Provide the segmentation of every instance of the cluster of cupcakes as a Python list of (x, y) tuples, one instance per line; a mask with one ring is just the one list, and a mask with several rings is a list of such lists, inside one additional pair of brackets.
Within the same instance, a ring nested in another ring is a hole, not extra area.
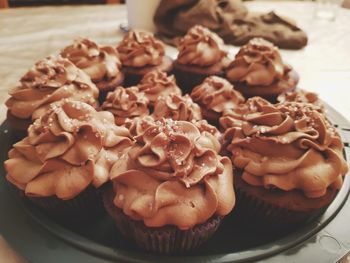
[(79, 39), (55, 56), (51, 56), (37, 63), (21, 78), (19, 86), (10, 92), (11, 98), (5, 103), (8, 107), (8, 121), (14, 130), (22, 131), (22, 139), (13, 146), (4, 164), (8, 181), (17, 187), (23, 196), (52, 215), (62, 218), (91, 215), (104, 208), (115, 221), (120, 233), (133, 240), (144, 249), (160, 253), (176, 253), (194, 249), (211, 237), (222, 221), (237, 205), (272, 225), (277, 224), (292, 225), (307, 221), (320, 213), (332, 202), (342, 185), (343, 176), (347, 173), (347, 165), (342, 153), (343, 147), (340, 136), (328, 120), (323, 106), (316, 94), (297, 89), (298, 75), (292, 67), (284, 63), (277, 48), (263, 39), (254, 39), (240, 49), (234, 59), (229, 59), (220, 38), (216, 34), (201, 26), (194, 26), (178, 43), (178, 57), (174, 61), (165, 54), (164, 44), (147, 32), (129, 31), (117, 47), (100, 46), (88, 39)]

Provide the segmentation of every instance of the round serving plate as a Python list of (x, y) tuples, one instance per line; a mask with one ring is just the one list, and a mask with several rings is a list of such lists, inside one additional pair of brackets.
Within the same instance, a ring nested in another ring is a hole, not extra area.
[[(5, 171), (1, 166), (0, 187), (0, 232), (21, 255), (33, 262), (108, 262), (113, 261), (148, 262), (244, 262), (262, 260), (268, 258), (269, 262), (279, 262), (289, 257), (296, 262), (309, 258), (310, 252), (318, 258), (317, 262), (333, 262), (350, 248), (350, 213), (348, 197), (350, 190), (350, 176), (345, 176), (344, 183), (336, 198), (323, 214), (302, 226), (290, 230), (271, 231), (254, 227), (254, 220), (241, 220), (234, 212), (226, 218), (214, 237), (198, 249), (190, 253), (177, 256), (165, 256), (147, 253), (140, 250), (132, 243), (121, 237), (115, 227), (113, 220), (105, 214), (94, 220), (72, 224), (63, 223), (51, 218), (39, 209), (20, 197), (15, 189), (4, 179)], [(344, 145), (344, 153), (350, 167), (350, 123), (331, 107), (327, 105), (327, 115), (329, 119), (337, 128), (343, 139)], [(0, 153), (2, 162), (7, 159), (7, 153), (15, 141), (10, 127), (4, 122), (0, 128)]]

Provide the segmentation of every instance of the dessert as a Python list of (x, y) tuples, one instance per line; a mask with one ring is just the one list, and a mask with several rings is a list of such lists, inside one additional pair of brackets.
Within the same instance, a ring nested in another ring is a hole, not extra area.
[(153, 107), (157, 100), (161, 96), (165, 96), (170, 94), (174, 94), (181, 95), (181, 91), (177, 85), (175, 79), (173, 75), (169, 76), (168, 77), (166, 73), (159, 70), (155, 70), (148, 73), (143, 77), (138, 86), (139, 90), (145, 93), (146, 97), (149, 99), (151, 107)]
[(121, 70), (121, 64), (117, 50), (110, 46), (99, 46), (91, 40), (84, 38), (75, 40), (73, 44), (68, 46), (61, 51), (61, 56), (68, 59), (79, 68), (83, 70), (91, 79), (95, 83), (99, 90), (99, 102), (102, 103), (106, 96), (107, 92), (114, 90), (118, 86), (122, 84), (124, 79), (124, 75)]
[(235, 89), (239, 91), (247, 98), (256, 96), (260, 96), (272, 102), (275, 102), (278, 95), (285, 92), (292, 91), (295, 89), (299, 79), (298, 74), (293, 70), (291, 66), (284, 64), (277, 48), (271, 43), (261, 38), (254, 38), (247, 44), (241, 47), (234, 59), (227, 68), (226, 73), (226, 78), (234, 85)]
[(109, 92), (105, 101), (101, 106), (102, 110), (111, 112), (114, 116), (116, 125), (123, 125), (129, 120), (137, 117), (141, 117), (149, 115), (149, 111), (148, 107), (150, 102), (143, 92), (139, 91), (138, 87), (134, 86), (126, 89), (120, 86), (116, 88), (113, 92)]
[(203, 136), (201, 138), (201, 144), (205, 145), (209, 148), (214, 149), (218, 154), (223, 155), (221, 151), (222, 149), (222, 135), (219, 131), (215, 126), (211, 125), (205, 120), (204, 119), (202, 120), (194, 120), (190, 121), (196, 126)]
[(183, 96), (175, 94), (170, 94), (165, 96), (160, 97), (155, 104), (154, 109), (152, 116), (155, 119), (169, 118), (176, 121), (180, 120), (184, 121), (201, 120), (202, 118), (201, 110), (198, 104), (194, 103), (189, 95), (187, 94)]
[[(309, 104), (294, 102), (289, 102), (273, 105), (262, 99), (254, 97), (247, 101), (245, 111), (236, 122), (232, 121), (230, 126), (225, 133), (225, 139), (229, 141), (227, 149), (232, 154), (232, 162), (238, 170), (235, 177), (236, 189), (239, 202), (244, 209), (274, 226), (292, 226), (293, 224), (304, 223), (318, 215), (332, 202), (342, 185), (343, 177), (347, 172), (347, 164), (343, 157), (343, 145), (339, 135), (322, 114), (315, 110), (313, 106)], [(232, 120), (236, 118), (231, 114)]]
[(296, 89), (295, 91), (283, 93), (277, 97), (277, 101), (280, 103), (289, 102), (299, 102), (312, 104), (318, 112), (324, 113), (325, 112), (325, 108), (322, 102), (316, 93), (307, 91), (302, 89)]
[(165, 48), (163, 43), (159, 40), (155, 39), (152, 34), (145, 32), (132, 30), (125, 35), (122, 41), (118, 46), (117, 49), (119, 53), (125, 75), (125, 81), (124, 85), (127, 87), (130, 86), (137, 85), (144, 75), (149, 72), (154, 70), (158, 70), (170, 73), (172, 70), (172, 59), (165, 55)]
[(139, 134), (135, 137), (137, 143), (129, 150), (127, 162), (116, 162), (111, 171), (111, 178), (114, 188), (104, 192), (104, 204), (109, 214), (114, 218), (117, 227), (122, 234), (132, 239), (142, 248), (159, 253), (177, 253), (193, 249), (201, 244), (213, 234), (220, 224), (222, 217), (226, 215), (233, 209), (235, 202), (232, 177), (232, 166), (230, 160), (226, 157), (221, 157), (211, 145), (203, 142), (202, 137), (207, 135), (200, 132), (196, 126), (187, 121), (173, 121), (169, 119), (164, 119), (157, 121), (148, 121), (143, 124)]
[(5, 103), (8, 108), (8, 116), (9, 124), (15, 129), (19, 129), (25, 137), (29, 125), (33, 120), (37, 119), (46, 113), (51, 103), (67, 98), (85, 102), (94, 106), (97, 106), (98, 89), (86, 74), (68, 60), (61, 57), (51, 56), (38, 62), (21, 78), (19, 86), (9, 92), (11, 97)]
[(228, 63), (227, 53), (223, 48), (223, 41), (219, 36), (202, 26), (197, 25), (191, 28), (184, 37), (180, 39), (177, 47), (179, 52), (177, 58), (174, 63), (174, 71), (176, 78), (178, 84), (183, 91), (189, 94), (193, 88), (201, 83), (208, 76), (213, 75), (224, 76), (224, 71)]
[(110, 169), (117, 159), (121, 159), (133, 142), (126, 128), (115, 126), (113, 115), (104, 111), (98, 112), (91, 106), (82, 102), (65, 99), (51, 105), (45, 114), (31, 125), (28, 130), (28, 136), (15, 144), (9, 153), (9, 159), (4, 162), (4, 166), (7, 173), (6, 179), (20, 190), (23, 195), (50, 214), (57, 217), (70, 220), (76, 217), (80, 219), (92, 216), (102, 208), (98, 189), (108, 182)]
[(194, 101), (200, 105), (204, 118), (208, 120), (211, 124), (217, 125), (221, 116), (225, 110), (233, 109), (244, 102), (245, 100), (241, 93), (235, 90), (233, 86), (226, 80), (220, 77), (214, 76), (210, 76), (205, 79), (202, 83), (194, 88), (191, 93), (191, 96)]

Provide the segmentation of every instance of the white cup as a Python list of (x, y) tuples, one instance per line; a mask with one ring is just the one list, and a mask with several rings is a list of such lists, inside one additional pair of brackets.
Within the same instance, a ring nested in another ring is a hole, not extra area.
[(153, 20), (155, 12), (161, 0), (126, 0), (127, 9), (128, 27), (132, 29), (144, 30), (146, 31), (153, 32), (157, 31)]
[(314, 18), (321, 19), (330, 21), (334, 21), (336, 18), (338, 11), (340, 7), (341, 0), (316, 0), (316, 4), (314, 16), (316, 17)]

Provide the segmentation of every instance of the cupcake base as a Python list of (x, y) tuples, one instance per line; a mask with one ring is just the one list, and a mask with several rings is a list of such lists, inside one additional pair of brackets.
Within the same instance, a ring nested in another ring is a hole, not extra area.
[(188, 230), (181, 230), (174, 226), (166, 226), (154, 228), (148, 227), (141, 221), (137, 221), (132, 219), (123, 213), (123, 211), (115, 206), (113, 202), (114, 194), (113, 189), (109, 189), (103, 193), (103, 203), (109, 215), (115, 220), (116, 226), (120, 233), (127, 238), (131, 239), (136, 243), (138, 247), (147, 251), (163, 254), (183, 253), (194, 249), (198, 247), (210, 238), (217, 230), (223, 218), (219, 216), (213, 216), (206, 222), (202, 224), (194, 226), (194, 227)]
[(123, 85), (124, 79), (124, 75), (121, 71), (116, 77), (109, 81), (102, 80), (102, 81), (96, 83), (97, 88), (98, 86), (99, 91), (99, 95), (98, 100), (101, 105), (104, 102), (108, 92), (112, 91), (119, 86)]
[(141, 80), (145, 74), (154, 70), (159, 70), (167, 73), (168, 75), (172, 73), (173, 67), (173, 62), (171, 58), (166, 56), (164, 56), (162, 61), (160, 65), (154, 66), (147, 66), (139, 68), (134, 67), (130, 67), (124, 66), (123, 69), (124, 75), (125, 73), (124, 86), (127, 87), (134, 86), (138, 84)]
[(203, 82), (205, 78), (214, 75), (224, 77), (224, 70), (226, 66), (226, 62), (223, 61), (208, 67), (203, 67), (187, 65), (179, 64), (176, 60), (174, 63), (174, 74), (176, 78), (176, 82), (183, 92), (190, 94), (193, 88)]
[(284, 78), (268, 86), (251, 85), (247, 85), (246, 83), (235, 82), (231, 82), (234, 86), (235, 89), (242, 93), (243, 96), (247, 99), (251, 97), (258, 96), (262, 97), (272, 103), (277, 103), (277, 97), (281, 94), (287, 92), (294, 91), (299, 81), (299, 76), (295, 70), (290, 70)]
[(204, 119), (208, 121), (208, 123), (214, 126), (219, 127), (219, 118), (220, 118), (222, 114), (219, 113), (212, 110), (201, 107), (201, 111), (203, 118)]
[(298, 190), (284, 191), (277, 189), (266, 189), (262, 187), (251, 186), (244, 181), (241, 177), (241, 171), (235, 174), (235, 186), (237, 198), (237, 210), (247, 216), (247, 218), (253, 218), (254, 222), (258, 222), (263, 225), (272, 228), (287, 228), (296, 226), (301, 223), (305, 224), (313, 220), (324, 212), (336, 196), (338, 190), (331, 189), (327, 189), (327, 193), (323, 196), (319, 198), (308, 198), (304, 196), (303, 192)]
[(26, 196), (22, 190), (21, 195), (28, 200), (32, 203), (39, 207), (50, 216), (54, 217), (62, 221), (78, 222), (85, 221), (96, 218), (103, 213), (103, 206), (101, 194), (99, 189), (95, 189), (92, 185), (87, 188), (73, 199), (67, 200), (62, 200), (55, 196), (45, 197), (36, 197)]
[(32, 123), (32, 121), (30, 118), (26, 119), (22, 119), (15, 117), (8, 109), (7, 114), (7, 121), (9, 125), (11, 128), (11, 132), (15, 141), (21, 140), (22, 139), (27, 136), (27, 130)]

